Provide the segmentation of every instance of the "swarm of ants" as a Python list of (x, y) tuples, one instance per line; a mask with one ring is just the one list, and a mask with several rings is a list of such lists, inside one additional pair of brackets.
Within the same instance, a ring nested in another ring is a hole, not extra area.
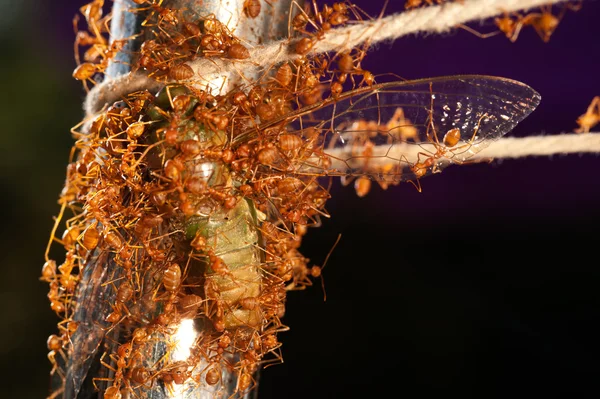
[[(50, 307), (60, 318), (58, 333), (47, 339), (55, 386), (51, 397), (77, 398), (80, 392), (99, 392), (107, 399), (161, 397), (205, 391), (242, 397), (256, 387), (256, 372), (263, 366), (283, 361), (277, 334), (288, 329), (283, 320), (287, 291), (304, 289), (321, 276), (322, 266), (312, 265), (298, 250), (308, 227), (319, 226), (322, 218), (330, 216), (325, 208), (332, 176), (341, 176), (345, 185), (353, 181), (359, 197), (368, 194), (373, 180), (383, 188), (408, 180), (420, 189), (419, 179), (450, 164), (462, 164), (483, 145), (507, 132), (537, 106), (537, 93), (517, 82), (487, 77), (442, 78), (411, 82), (376, 83), (376, 76), (361, 67), (368, 45), (335, 54), (312, 54), (313, 46), (333, 28), (371, 17), (349, 2), (299, 8), (289, 23), (298, 38), (290, 44), (296, 60), (268, 67), (255, 80), (237, 85), (232, 90), (216, 93), (205, 86), (190, 64), (198, 58), (244, 60), (250, 56), (246, 44), (213, 14), (196, 16), (163, 6), (161, 0), (132, 0), (141, 7), (130, 12), (146, 12), (139, 49), (132, 56), (131, 71), (141, 71), (163, 85), (157, 93), (146, 90), (132, 92), (71, 130), (76, 139), (59, 202), (61, 210), (52, 232), (41, 277), (50, 284)], [(80, 9), (88, 30), (81, 30), (76, 17), (75, 78), (92, 86), (133, 38), (110, 40), (108, 22), (112, 16), (103, 14), (104, 0), (95, 0)], [(510, 34), (497, 19), (498, 27), (513, 41), (523, 25), (539, 29), (543, 16), (513, 19)], [(56, 241), (65, 247), (66, 255), (62, 265), (49, 258), (50, 245)], [(256, 18), (261, 12), (260, 0), (244, 2), (245, 17)], [(70, 213), (61, 239), (56, 234), (65, 213)], [(486, 108), (476, 104), (465, 113), (465, 108), (478, 98), (487, 99)], [(511, 97), (510, 107), (503, 104), (498, 93)], [(408, 1), (406, 8), (419, 7), (422, 2)]]
[[(142, 44), (132, 67), (167, 85), (158, 93), (135, 91), (102, 112), (82, 131), (72, 129), (76, 140), (60, 200), (62, 214), (68, 208), (73, 214), (61, 239), (51, 238), (66, 247), (66, 261), (57, 267), (56, 262), (48, 258), (41, 277), (50, 283), (50, 306), (61, 318), (58, 335), (49, 337), (50, 358), (61, 383), (52, 396), (76, 395), (83, 387), (92, 358), (99, 356), (103, 368), (91, 379), (95, 389), (102, 390), (105, 398), (144, 397), (153, 390), (174, 391), (185, 382), (197, 389), (219, 390), (225, 372), (236, 376), (235, 392), (242, 395), (255, 385), (253, 375), (260, 366), (281, 360), (277, 333), (288, 329), (282, 322), (287, 290), (303, 289), (322, 273), (320, 266), (311, 266), (297, 250), (308, 226), (319, 224), (329, 193), (313, 176), (292, 174), (310, 158), (315, 165), (328, 161), (316, 151), (320, 145), (314, 132), (305, 137), (286, 133), (285, 126), (277, 126), (235, 147), (236, 137), (262, 123), (282, 117), (300, 105), (314, 104), (322, 100), (322, 81), (328, 79), (324, 57), (304, 58), (293, 64), (285, 63), (247, 90), (240, 89), (216, 96), (194, 84), (194, 73), (186, 62), (198, 57), (248, 58), (248, 49), (213, 15), (185, 21), (176, 11), (161, 6), (159, 2), (147, 2), (152, 11), (142, 25), (153, 33)], [(87, 86), (105, 70), (127, 41), (107, 39), (109, 15), (102, 15), (102, 1), (95, 1), (81, 8), (89, 30), (78, 31), (75, 46), (77, 67), (72, 75)], [(319, 28), (343, 24), (352, 17), (351, 7), (344, 2), (319, 10), (316, 17), (303, 13), (292, 22), (295, 29), (302, 32), (309, 21), (319, 21)], [(186, 359), (178, 359), (177, 327), (187, 319), (203, 332), (195, 337)], [(353, 66), (361, 62), (346, 53), (344, 76), (367, 73)], [(315, 39), (299, 42), (297, 53), (306, 54)], [(250, 18), (257, 13), (256, 4), (248, 2), (247, 13)], [(92, 314), (88, 324), (79, 317), (84, 309)], [(149, 355), (160, 342), (161, 354)], [(80, 46), (86, 47), (80, 64)]]

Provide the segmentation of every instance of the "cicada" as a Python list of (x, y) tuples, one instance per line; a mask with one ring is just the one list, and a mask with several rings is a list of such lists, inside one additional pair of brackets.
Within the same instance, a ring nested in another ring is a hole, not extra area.
[(304, 288), (320, 275), (320, 266), (311, 266), (298, 250), (302, 236), (328, 214), (324, 206), (329, 196), (326, 181), (334, 177), (363, 182), (371, 179), (385, 187), (409, 180), (418, 186), (420, 179), (449, 165), (469, 162), (473, 155), (508, 132), (535, 109), (541, 97), (527, 85), (508, 79), (486, 76), (453, 76), (411, 81), (393, 82), (358, 88), (307, 106), (290, 107), (282, 114), (250, 112), (248, 95), (239, 92), (218, 98), (200, 90), (169, 84), (155, 96), (147, 91), (135, 92), (97, 116), (79, 138), (60, 202), (74, 212), (62, 241), (68, 252), (69, 265), (46, 270), (43, 277), (54, 287), (54, 308), (64, 320), (60, 336), (53, 340), (59, 393), (65, 398), (105, 397), (192, 398), (249, 394), (256, 385), (256, 374), (264, 364), (282, 360), (277, 333), (288, 329), (282, 322), (287, 291)]

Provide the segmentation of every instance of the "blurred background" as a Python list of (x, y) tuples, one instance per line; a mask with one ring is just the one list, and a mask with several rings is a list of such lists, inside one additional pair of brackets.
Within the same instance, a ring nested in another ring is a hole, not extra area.
[[(442, 174), (422, 179), (422, 194), (407, 183), (384, 191), (375, 186), (366, 198), (357, 198), (352, 188), (335, 183), (327, 208), (333, 217), (308, 233), (302, 248), (305, 255), (321, 265), (339, 233), (343, 234), (324, 271), (327, 300), (318, 284), (303, 292), (290, 292), (285, 322), (292, 330), (281, 335), (285, 363), (264, 370), (259, 389), (259, 398), (375, 397), (380, 396), (423, 398), (441, 394), (493, 398), (541, 397), (548, 398), (597, 398), (599, 394), (600, 281), (598, 227), (600, 220), (600, 159), (593, 154), (516, 160), (447, 168)], [(56, 330), (56, 319), (46, 298), (47, 284), (38, 281), (49, 233), (59, 208), (57, 204), (72, 141), (68, 130), (82, 119), (81, 104), (85, 93), (80, 83), (72, 79), (74, 35), (71, 20), (86, 0), (0, 0), (0, 118), (2, 125), (0, 168), (2, 226), (0, 244), (0, 365), (5, 382), (0, 396), (14, 398), (44, 398), (48, 393), (50, 363), (46, 359), (46, 338)], [(543, 95), (540, 107), (514, 130), (512, 136), (571, 132), (593, 97), (600, 94), (600, 63), (598, 50), (600, 1), (587, 0), (579, 12), (568, 12), (548, 44), (543, 42), (529, 27), (514, 44), (501, 35), (483, 40), (461, 30), (442, 35), (415, 36), (375, 46), (362, 66), (376, 73), (392, 72), (408, 79), (467, 73), (497, 75), (525, 82)], [(384, 0), (355, 1), (373, 16), (380, 12)], [(390, 0), (386, 13), (403, 11), (403, 1)], [(471, 25), (485, 32), (494, 30), (488, 26)]]

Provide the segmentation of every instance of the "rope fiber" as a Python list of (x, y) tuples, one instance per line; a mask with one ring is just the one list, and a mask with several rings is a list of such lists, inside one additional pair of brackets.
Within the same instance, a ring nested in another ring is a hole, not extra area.
[(543, 136), (532, 136), (519, 138), (513, 137), (505, 137), (493, 143), (474, 156), (474, 158), (512, 159), (533, 156), (548, 156), (557, 154), (594, 153), (600, 153), (600, 132), (577, 134), (568, 133)]

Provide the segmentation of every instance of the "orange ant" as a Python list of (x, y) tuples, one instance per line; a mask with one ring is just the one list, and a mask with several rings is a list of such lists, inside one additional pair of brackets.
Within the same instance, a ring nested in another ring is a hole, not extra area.
[[(411, 140), (417, 142), (419, 139), (419, 131), (405, 115), (403, 107), (398, 107), (388, 122), (384, 124), (379, 123), (376, 121), (366, 121), (361, 119), (352, 123), (349, 128), (345, 128), (343, 123), (338, 129), (342, 131), (346, 130), (346, 134), (351, 134), (350, 142), (352, 146), (351, 152), (353, 156), (364, 160), (361, 170), (368, 171), (372, 174), (392, 175), (396, 165), (392, 163), (381, 166), (375, 165), (369, 165), (374, 149), (374, 144), (371, 140), (379, 135), (386, 137), (389, 144)], [(355, 181), (354, 187), (357, 195), (362, 198), (370, 191), (371, 185), (371, 179), (366, 176), (359, 176)], [(376, 180), (383, 189), (387, 189), (390, 183), (389, 179), (380, 178), (376, 178)], [(342, 185), (348, 185), (354, 180), (356, 176), (342, 176)], [(329, 143), (329, 148), (333, 148), (337, 141), (333, 141)]]
[(481, 38), (487, 38), (503, 32), (511, 42), (515, 42), (518, 38), (522, 28), (529, 25), (533, 27), (540, 38), (547, 43), (565, 14), (567, 10), (577, 11), (581, 8), (581, 4), (576, 4), (566, 3), (558, 16), (552, 13), (552, 4), (540, 7), (540, 12), (533, 12), (523, 15), (516, 13), (506, 13), (501, 17), (495, 17), (494, 22), (498, 29), (498, 31), (486, 34), (482, 34), (465, 25), (458, 26)]
[[(156, 25), (162, 31), (163, 22), (166, 22), (168, 25), (177, 26), (179, 22), (179, 20), (176, 14), (175, 10), (167, 7), (162, 7), (163, 0), (152, 0), (152, 2), (148, 7), (144, 8), (137, 8), (133, 9), (134, 12), (138, 12), (142, 11), (153, 10), (145, 21), (142, 22), (142, 26), (154, 26), (149, 24), (150, 19), (154, 18), (154, 15), (158, 14), (158, 20)], [(137, 4), (143, 4), (142, 2)]]
[(574, 131), (577, 133), (589, 133), (590, 129), (592, 128), (600, 122), (600, 96), (595, 96), (592, 100), (585, 113), (578, 118), (576, 122), (580, 126)]
[(114, 373), (114, 378), (93, 378), (93, 384), (96, 390), (99, 390), (96, 381), (113, 381), (113, 384), (104, 391), (104, 398), (109, 399), (117, 399), (121, 398), (120, 388), (125, 379), (124, 372), (129, 365), (128, 361), (132, 351), (132, 343), (128, 342), (119, 346), (117, 350), (117, 355), (113, 354), (109, 355), (110, 359), (115, 363), (117, 367), (116, 369), (104, 361), (104, 359), (106, 352), (101, 356), (100, 363)]
[[(522, 18), (522, 25), (530, 25), (534, 28), (536, 32), (544, 42), (548, 42), (551, 36), (564, 16), (567, 10), (578, 11), (581, 7), (581, 3), (577, 4), (566, 3), (558, 16), (552, 15), (552, 5), (549, 5), (540, 7), (541, 13), (531, 13)], [(514, 42), (518, 34), (518, 31), (510, 40)]]
[[(387, 123), (383, 124), (376, 121), (366, 121), (362, 119), (352, 123), (350, 128), (352, 133), (352, 140), (361, 136), (367, 136), (372, 138), (378, 135), (386, 137), (389, 144), (393, 142), (412, 140), (416, 142), (419, 138), (418, 134), (418, 130), (405, 115), (405, 111), (402, 107), (398, 107)], [(330, 147), (335, 143), (331, 142)]]
[(243, 10), (248, 17), (251, 18), (256, 18), (260, 13), (261, 9), (261, 5), (260, 0), (245, 0), (243, 6)]
[[(301, 12), (292, 19), (292, 13), (289, 14), (288, 28), (291, 33), (292, 27), (298, 32), (304, 33), (309, 36), (301, 39), (296, 43), (295, 48), (296, 53), (303, 56), (309, 53), (316, 43), (324, 38), (325, 33), (335, 26), (343, 25), (350, 20), (350, 12), (356, 13), (353, 9), (353, 5), (342, 2), (334, 3), (332, 6), (324, 5), (319, 12), (318, 4), (313, 0), (312, 3), (313, 8), (312, 12), (314, 19), (309, 16), (308, 10), (303, 9), (295, 0), (291, 3)], [(308, 32), (305, 28), (308, 23), (315, 29), (314, 33)]]
[(85, 17), (88, 27), (92, 34), (78, 30), (79, 15), (76, 15), (72, 21), (76, 37), (74, 44), (74, 49), (75, 59), (78, 65), (80, 64), (79, 53), (79, 47), (91, 45), (94, 49), (86, 51), (85, 60), (96, 58), (94, 53), (98, 54), (98, 49), (94, 47), (98, 46), (102, 52), (107, 46), (107, 41), (103, 35), (104, 31), (108, 32), (107, 24), (111, 17), (110, 14), (102, 19), (104, 0), (93, 0), (93, 1), (81, 7), (79, 12)]
[(97, 82), (92, 78), (98, 73), (104, 73), (109, 63), (123, 48), (127, 41), (126, 39), (122, 40), (116, 40), (112, 42), (110, 46), (109, 46), (98, 54), (102, 57), (102, 60), (97, 64), (90, 62), (79, 64), (73, 72), (73, 77), (78, 80), (83, 81), (86, 91), (90, 91), (87, 85), (87, 81), (95, 85)]
[(342, 53), (337, 61), (338, 66), (338, 70), (340, 74), (336, 82), (332, 84), (332, 94), (333, 92), (333, 85), (338, 84), (341, 86), (346, 80), (346, 78), (349, 74), (354, 88), (356, 84), (354, 80), (354, 75), (362, 75), (363, 79), (360, 85), (372, 86), (375, 82), (374, 75), (369, 71), (363, 70), (360, 65), (361, 62), (366, 54), (366, 45), (364, 49), (356, 49), (357, 53), (353, 56), (349, 53)]
[[(410, 10), (410, 9), (414, 9), (420, 7), (425, 4), (429, 6), (435, 5), (434, 4), (434, 0), (407, 0), (405, 4), (405, 9)], [(452, 0), (435, 0), (435, 2), (439, 5), (450, 1)], [(464, 0), (457, 0), (458, 3), (462, 4)]]
[[(490, 117), (485, 113), (480, 116), (477, 124), (469, 141), (460, 147), (456, 147), (461, 140), (461, 132), (460, 128), (453, 128), (447, 131), (444, 136), (441, 144), (438, 138), (436, 129), (433, 122), (433, 107), (434, 95), (431, 96), (430, 114), (427, 132), (426, 133), (429, 143), (435, 147), (435, 152), (430, 152), (426, 153), (422, 152), (417, 152), (417, 161), (410, 166), (410, 169), (418, 179), (424, 176), (430, 169), (432, 173), (439, 173), (444, 165), (437, 161), (446, 157), (449, 152), (454, 156), (454, 151), (466, 147), (470, 147), (476, 139), (482, 121), (486, 120)], [(459, 164), (465, 164), (470, 161), (462, 161), (455, 159), (451, 159), (451, 162)], [(425, 156), (424, 161), (421, 161), (421, 155)], [(433, 140), (432, 140), (430, 132), (433, 131)], [(430, 83), (430, 91), (432, 91), (432, 87)]]

